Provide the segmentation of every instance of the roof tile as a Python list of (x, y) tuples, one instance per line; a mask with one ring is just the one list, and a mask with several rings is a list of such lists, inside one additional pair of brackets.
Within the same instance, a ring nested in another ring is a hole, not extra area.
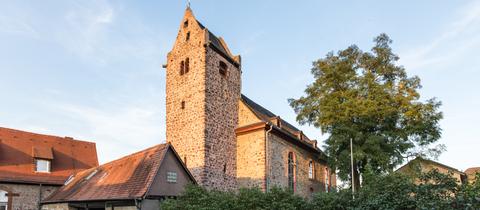
[(167, 144), (161, 144), (99, 166), (85, 170), (74, 175), (72, 181), (62, 187), (45, 201), (46, 203), (71, 201), (115, 200), (130, 199), (140, 198), (144, 196), (152, 182), (158, 170), (169, 145)]
[[(39, 183), (57, 185), (62, 185), (67, 177), (73, 173), (99, 165), (98, 164), (95, 143), (75, 140), (69, 137), (62, 137), (32, 133), (23, 131), (0, 127), (0, 182)], [(34, 162), (34, 157), (52, 160), (51, 169), (51, 173), (39, 173), (34, 171), (35, 167)]]

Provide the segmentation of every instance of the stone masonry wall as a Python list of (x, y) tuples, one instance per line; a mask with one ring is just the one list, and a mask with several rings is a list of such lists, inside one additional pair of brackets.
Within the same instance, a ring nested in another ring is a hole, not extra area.
[[(12, 200), (12, 210), (38, 210), (39, 206), (40, 190), (40, 185), (12, 184), (4, 184), (0, 184), (0, 188), (12, 190), (8, 193), (18, 194), (20, 196), (14, 196)], [(50, 186), (41, 186), (41, 198), (42, 200), (49, 196), (52, 193), (60, 187)]]
[(243, 102), (240, 102), (239, 105), (239, 121), (238, 126), (239, 128), (245, 126), (259, 122), (261, 122), (261, 121)]
[(263, 129), (258, 130), (238, 135), (237, 138), (237, 178), (238, 186), (247, 188), (258, 187), (265, 190), (265, 130)]
[[(296, 178), (295, 193), (304, 197), (310, 197), (313, 193), (326, 190), (324, 185), (326, 164), (324, 162), (317, 158), (311, 153), (299, 147), (281, 139), (281, 137), (271, 133), (269, 136), (269, 160), (270, 168), (268, 176), (269, 176), (269, 187), (276, 186), (287, 188), (288, 186), (288, 152), (294, 152), (296, 159), (295, 163), (296, 165)], [(309, 163), (310, 159), (314, 161), (314, 179), (308, 178)]]
[[(235, 130), (238, 124), (238, 108), (240, 99), (241, 83), (241, 71), (220, 55), (210, 48), (207, 48), (206, 61), (206, 128), (205, 135), (206, 165), (210, 170), (207, 171), (207, 186), (211, 186), (216, 189), (235, 189), (237, 185), (236, 180), (236, 135)], [(219, 73), (219, 65), (220, 61), (224, 62), (228, 66), (226, 76)]]
[[(199, 184), (208, 188), (226, 190), (236, 188), (236, 140), (235, 131), (238, 121), (238, 102), (240, 98), (240, 70), (235, 67), (210, 48), (206, 42), (207, 32), (198, 25), (191, 11), (187, 9), (178, 34), (174, 47), (168, 55), (166, 96), (167, 126), (167, 141), (173, 145)], [(189, 58), (189, 72), (180, 76), (180, 62), (185, 60)], [(219, 72), (219, 61), (225, 62), (228, 66), (227, 76), (222, 76)], [(182, 101), (185, 106), (182, 110)], [(188, 32), (190, 35), (187, 41)], [(184, 24), (187, 20), (189, 24)]]
[(42, 210), (75, 210), (78, 208), (73, 207), (69, 207), (68, 203), (58, 203), (56, 204), (48, 204), (42, 205)]
[[(167, 141), (172, 144), (195, 178), (201, 184), (204, 182), (205, 150), (205, 70), (205, 58), (206, 52), (203, 46), (205, 43), (205, 33), (195, 22), (193, 15), (187, 12), (180, 25), (180, 29), (172, 51), (167, 56), (168, 61), (166, 73), (166, 131)], [(190, 58), (189, 72), (180, 76), (180, 62), (186, 60), (186, 58)], [(190, 31), (190, 40), (186, 42), (186, 34)], [(189, 21), (187, 28), (183, 25), (185, 21)], [(186, 104), (182, 110), (182, 100)]]

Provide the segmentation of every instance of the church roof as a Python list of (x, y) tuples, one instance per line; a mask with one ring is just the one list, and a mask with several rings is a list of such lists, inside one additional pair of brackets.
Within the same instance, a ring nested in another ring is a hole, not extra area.
[[(305, 135), (304, 135), (302, 131), (286, 121), (282, 119), (277, 115), (255, 102), (246, 96), (242, 94), (241, 99), (259, 119), (267, 123), (271, 123), (276, 128), (286, 133), (295, 138), (297, 142), (303, 143), (316, 150), (320, 150), (316, 146), (316, 141), (310, 139)], [(277, 123), (272, 123), (273, 121), (277, 121)]]
[[(0, 182), (41, 184), (58, 185), (63, 185), (64, 181), (73, 173), (93, 167), (98, 165), (97, 155), (95, 143), (75, 140), (69, 137), (62, 137), (40, 134), (0, 127)], [(35, 171), (35, 158), (49, 160), (51, 161), (51, 171), (48, 173), (40, 173)]]
[(211, 44), (219, 50), (226, 55), (227, 55), (233, 58), (233, 57), (222, 43), (219, 38), (215, 35), (209, 30), (201, 23), (197, 20), (196, 21), (198, 25), (199, 25), (201, 29), (207, 29), (208, 33), (208, 37)]
[(236, 57), (239, 57), (233, 55), (228, 48), (227, 44), (224, 42), (222, 38), (217, 36), (214, 34), (199, 21), (195, 18), (196, 23), (198, 24), (200, 28), (207, 31), (208, 35), (208, 40), (210, 44), (209, 46), (216, 50), (223, 56), (228, 60), (238, 66), (239, 65), (238, 60)]

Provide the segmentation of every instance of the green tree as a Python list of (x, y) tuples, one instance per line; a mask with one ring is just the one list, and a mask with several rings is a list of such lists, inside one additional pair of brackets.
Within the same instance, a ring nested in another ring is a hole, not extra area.
[(314, 62), (311, 72), (316, 80), (306, 88), (305, 95), (297, 99), (289, 99), (289, 103), (297, 113), (297, 120), (302, 124), (309, 124), (322, 129), (322, 133), (330, 134), (326, 144), (325, 149), (330, 158), (329, 163), (338, 169), (340, 178), (347, 181), (351, 176), (350, 157), (350, 140), (353, 140), (354, 154), (354, 174), (356, 187), (360, 187), (359, 177), (364, 171), (368, 163), (375, 173), (383, 173), (391, 170), (396, 166), (402, 163), (404, 157), (418, 153), (426, 154), (427, 151), (440, 151), (436, 150), (423, 150), (418, 148), (426, 148), (440, 138), (441, 134), (439, 122), (442, 118), (442, 113), (438, 110), (441, 103), (434, 98), (421, 102), (418, 91), (421, 87), (420, 80), (417, 76), (409, 77), (402, 66), (396, 65), (399, 57), (393, 53), (390, 46), (392, 42), (386, 34), (382, 34), (374, 39), (375, 45), (370, 52), (364, 52), (354, 45), (340, 51), (336, 54), (330, 51), (325, 57)]

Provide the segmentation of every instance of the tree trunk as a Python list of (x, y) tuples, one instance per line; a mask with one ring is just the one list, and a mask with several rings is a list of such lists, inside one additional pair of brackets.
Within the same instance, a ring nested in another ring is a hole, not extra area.
[(360, 176), (357, 165), (355, 163), (354, 165), (354, 180), (355, 192), (358, 192), (360, 189)]
[(353, 167), (354, 167), (353, 170), (353, 176), (354, 180), (353, 181), (355, 182), (351, 183), (354, 188), (355, 192), (358, 192), (360, 188), (360, 177), (358, 169), (357, 164), (354, 164)]

